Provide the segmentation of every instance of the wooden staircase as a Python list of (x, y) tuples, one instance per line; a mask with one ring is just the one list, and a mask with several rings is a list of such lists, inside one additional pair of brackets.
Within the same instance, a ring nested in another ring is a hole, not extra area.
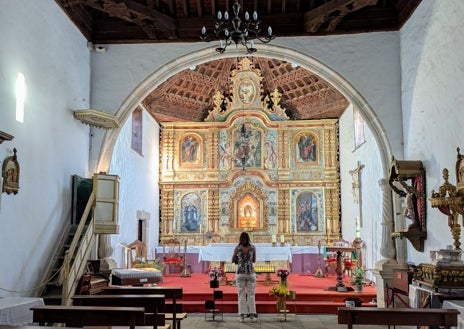
[(89, 216), (95, 197), (94, 193), (92, 192), (78, 225), (73, 225), (69, 226), (58, 247), (55, 255), (50, 263), (50, 267), (45, 286), (41, 294), (45, 304), (50, 305), (69, 305), (76, 289), (80, 278), (84, 272), (87, 261), (90, 256), (90, 252), (95, 242), (93, 216)]

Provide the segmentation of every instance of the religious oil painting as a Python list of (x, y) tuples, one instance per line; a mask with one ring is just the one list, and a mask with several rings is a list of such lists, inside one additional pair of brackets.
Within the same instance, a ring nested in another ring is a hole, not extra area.
[(268, 140), (264, 143), (264, 168), (267, 169), (276, 169), (277, 167), (277, 155), (275, 147), (276, 143), (274, 141)]
[(182, 197), (181, 206), (182, 212), (181, 231), (186, 233), (190, 232), (192, 233), (196, 233), (200, 232), (201, 220), (202, 216), (201, 211), (201, 198), (195, 193), (187, 193)]
[(181, 139), (180, 152), (180, 161), (183, 166), (196, 165), (200, 165), (202, 156), (201, 155), (201, 150), (200, 148), (201, 144), (201, 140), (199, 136), (192, 134), (187, 134)]
[(315, 134), (308, 132), (302, 132), (297, 135), (295, 140), (296, 160), (297, 164), (312, 164), (317, 162), (318, 156), (319, 146)]
[(365, 143), (364, 127), (364, 123), (363, 118), (361, 114), (357, 108), (353, 108), (353, 114), (354, 134), (354, 142), (355, 150)]
[(221, 141), (219, 144), (219, 166), (220, 170), (230, 170), (231, 168), (231, 161), (233, 157), (233, 153), (230, 141), (228, 139)]
[(257, 130), (251, 129), (243, 124), (241, 127), (234, 132), (234, 163), (236, 168), (241, 167), (243, 168), (248, 167), (258, 168), (261, 167), (262, 160), (261, 157), (262, 152), (261, 147), (261, 132)]
[(312, 192), (308, 191), (306, 192), (302, 192), (297, 196), (296, 201), (296, 231), (301, 232), (311, 232), (319, 230), (318, 223), (318, 204), (316, 195)]
[(17, 149), (15, 148), (13, 149), (14, 155), (10, 156), (4, 159), (2, 167), (2, 174), (3, 182), (2, 187), (0, 184), (1, 189), (0, 194), (4, 192), (8, 194), (17, 194), (19, 190), (19, 183), (20, 167), (17, 158)]

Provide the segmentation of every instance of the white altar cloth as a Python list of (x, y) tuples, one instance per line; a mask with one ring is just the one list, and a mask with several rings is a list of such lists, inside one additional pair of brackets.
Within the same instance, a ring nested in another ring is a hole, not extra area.
[[(255, 243), (256, 249), (256, 255), (257, 261), (287, 261), (292, 262), (292, 254), (290, 245), (287, 244), (283, 246), (278, 245), (273, 247), (271, 243)], [(207, 246), (200, 247), (200, 249), (198, 261), (219, 261), (230, 262), (232, 258), (233, 253), (236, 243), (214, 243)]]
[(33, 312), (29, 309), (34, 306), (41, 306), (45, 304), (42, 298), (30, 297), (2, 297), (0, 300), (0, 325), (25, 325), (33, 323)]

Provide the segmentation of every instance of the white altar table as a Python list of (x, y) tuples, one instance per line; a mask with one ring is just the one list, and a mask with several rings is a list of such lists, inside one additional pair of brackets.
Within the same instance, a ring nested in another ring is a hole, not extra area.
[(33, 312), (29, 309), (33, 306), (43, 306), (44, 302), (42, 298), (30, 297), (2, 297), (0, 300), (0, 325), (25, 325), (33, 323)]
[(457, 328), (460, 329), (464, 329), (464, 300), (444, 300), (443, 303), (442, 308), (445, 309), (457, 309), (460, 313), (458, 316), (458, 324)]
[[(274, 246), (270, 243), (255, 243), (256, 249), (256, 255), (257, 261), (285, 261), (292, 262), (292, 254), (290, 245), (287, 244), (283, 246), (278, 245)], [(233, 253), (236, 243), (214, 243), (207, 246), (200, 247), (198, 262), (209, 261), (230, 262), (232, 258)]]

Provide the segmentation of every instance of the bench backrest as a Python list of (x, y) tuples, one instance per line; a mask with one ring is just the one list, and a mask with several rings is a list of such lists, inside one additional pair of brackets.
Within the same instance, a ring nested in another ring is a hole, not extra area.
[(169, 313), (173, 313), (173, 323), (172, 328), (177, 329), (176, 313), (182, 313), (183, 309), (182, 304), (178, 304), (177, 300), (183, 297), (183, 287), (105, 287), (102, 292), (103, 295), (108, 295), (131, 294), (143, 295), (148, 294), (163, 294), (166, 299), (172, 300), (172, 303), (165, 302), (164, 308), (164, 312)]
[(140, 307), (144, 307), (146, 313), (156, 313), (164, 311), (165, 300), (165, 296), (157, 294), (158, 295), (76, 295), (72, 297), (73, 305), (86, 306), (117, 306)]
[(119, 306), (144, 307), (146, 324), (151, 324), (155, 327), (165, 325), (165, 317), (159, 313), (164, 312), (165, 300), (164, 295), (156, 295), (76, 295), (72, 297), (73, 305), (82, 306)]
[(33, 314), (33, 322), (39, 323), (42, 327), (47, 324), (58, 323), (62, 323), (69, 327), (98, 326), (129, 326), (132, 328), (145, 325), (145, 311), (143, 307), (105, 307), (83, 306), (42, 305), (44, 306), (35, 306), (31, 307)]
[(457, 317), (459, 311), (452, 309), (443, 309), (423, 308), (419, 309), (415, 308), (387, 308), (365, 307), (340, 307), (338, 310), (338, 324), (345, 324), (386, 325), (415, 325), (444, 326), (449, 329), (452, 326), (457, 326)]
[(133, 295), (152, 294), (160, 294), (164, 295), (166, 299), (182, 299), (183, 295), (183, 287), (106, 287), (102, 290), (101, 294), (108, 295), (135, 294)]

